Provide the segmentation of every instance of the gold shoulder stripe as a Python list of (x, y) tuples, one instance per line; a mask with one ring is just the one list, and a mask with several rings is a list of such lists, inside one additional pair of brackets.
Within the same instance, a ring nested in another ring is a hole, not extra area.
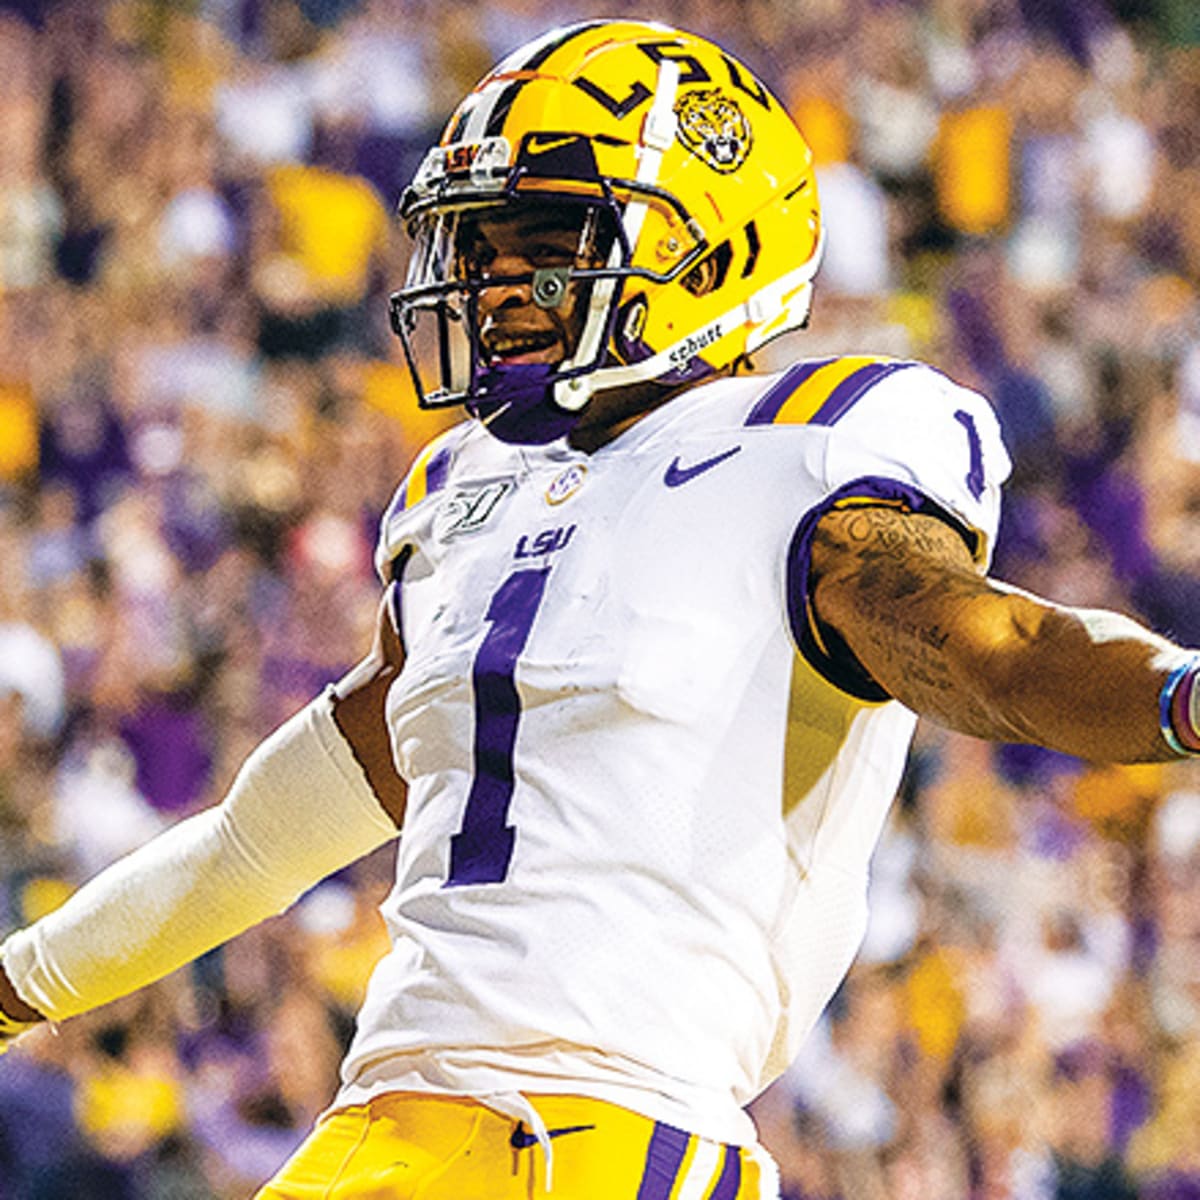
[(429, 494), (440, 489), (444, 483), (449, 454), (446, 444), (446, 434), (437, 436), (419, 453), (410, 470), (405, 488), (402, 512), (411, 509)]
[(890, 358), (874, 356), (847, 356), (836, 359), (809, 375), (782, 404), (773, 420), (774, 424), (806, 424), (811, 422), (823, 405), (839, 387), (862, 369), (892, 362)]

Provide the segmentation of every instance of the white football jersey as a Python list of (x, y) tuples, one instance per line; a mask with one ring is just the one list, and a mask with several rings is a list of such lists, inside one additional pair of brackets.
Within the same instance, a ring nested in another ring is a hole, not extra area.
[(568, 1092), (606, 1099), (721, 1142), (754, 1140), (742, 1107), (787, 1066), (849, 966), (865, 929), (868, 862), (899, 780), (916, 718), (851, 664), (831, 657), (809, 617), (805, 579), (815, 521), (833, 505), (860, 497), (939, 515), (959, 529), (979, 561), (986, 562), (997, 527), (1000, 485), (1010, 468), (994, 415), (985, 400), (922, 364), (867, 358), (802, 361), (778, 375), (722, 379), (680, 394), (591, 455), (567, 447), (503, 445), (472, 420), (450, 430), (420, 454), (383, 520), (377, 564), (385, 580), (399, 579), (397, 608), (407, 661), (387, 700), (395, 759), (410, 788), (394, 890), (383, 907), (394, 945), (375, 971), (344, 1072), (341, 1105), (387, 1090)]

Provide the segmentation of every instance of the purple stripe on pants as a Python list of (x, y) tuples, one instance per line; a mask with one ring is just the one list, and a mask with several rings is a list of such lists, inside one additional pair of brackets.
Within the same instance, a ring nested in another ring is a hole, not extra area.
[(837, 385), (810, 420), (809, 425), (830, 426), (846, 413), (866, 390), (890, 374), (916, 364), (906, 362), (871, 363), (855, 371)]
[(832, 362), (832, 358), (796, 363), (786, 371), (782, 376), (760, 399), (755, 405), (745, 423), (746, 426), (771, 424), (782, 407), (795, 391), (818, 370)]
[(636, 1200), (667, 1200), (679, 1173), (690, 1137), (686, 1132), (659, 1121), (655, 1126), (649, 1144), (646, 1163)]
[(716, 1185), (710, 1195), (708, 1200), (735, 1200), (741, 1184), (741, 1161), (739, 1147), (726, 1145), (722, 1170)]

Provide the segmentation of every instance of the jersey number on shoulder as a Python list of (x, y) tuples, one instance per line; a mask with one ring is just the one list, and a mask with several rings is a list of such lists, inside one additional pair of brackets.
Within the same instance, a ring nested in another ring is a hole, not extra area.
[(474, 709), (473, 775), (460, 830), (451, 838), (450, 869), (445, 886), (503, 882), (514, 850), (515, 830), (507, 821), (515, 783), (513, 756), (520, 715), (520, 699), (513, 681), (517, 660), (524, 648), (545, 589), (549, 567), (518, 571), (507, 577), (493, 596), (485, 618), (490, 626), (477, 652), (472, 670)]

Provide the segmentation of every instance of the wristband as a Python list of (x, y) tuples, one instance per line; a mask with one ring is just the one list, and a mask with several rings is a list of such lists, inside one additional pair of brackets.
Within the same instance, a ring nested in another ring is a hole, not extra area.
[(1196, 655), (1175, 668), (1168, 677), (1160, 694), (1159, 709), (1160, 727), (1165, 741), (1174, 752), (1185, 757), (1200, 757), (1200, 667), (1200, 655)]

